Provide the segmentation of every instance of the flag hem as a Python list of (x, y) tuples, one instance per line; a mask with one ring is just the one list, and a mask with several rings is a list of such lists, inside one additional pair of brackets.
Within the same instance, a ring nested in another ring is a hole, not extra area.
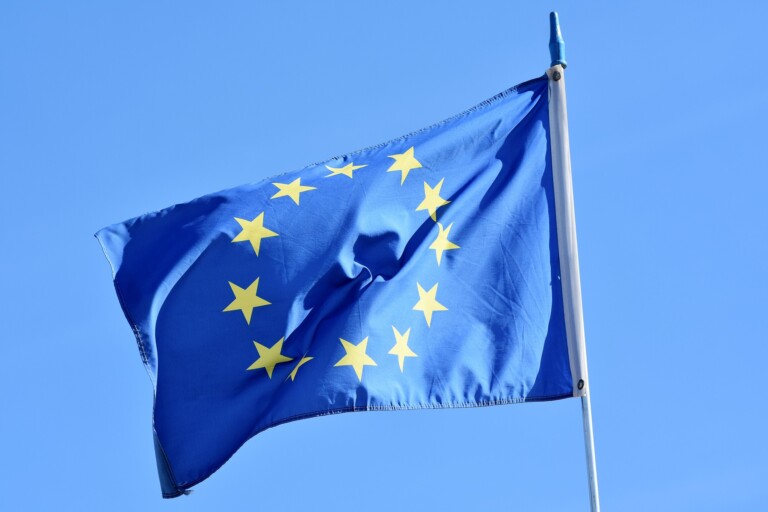
[(153, 386), (153, 395), (156, 388), (156, 383), (145, 347), (141, 333), (138, 326), (133, 320), (131, 315), (126, 305), (116, 278), (117, 276), (115, 267), (106, 246), (98, 231), (94, 236), (97, 240), (110, 267), (112, 274), (113, 287), (114, 287), (119, 303), (124, 315), (132, 330), (139, 350), (141, 359)]
[(556, 221), (566, 333), (572, 379), (573, 397), (582, 397), (587, 393), (588, 381), (583, 314), (572, 183), (567, 113), (563, 69), (559, 64), (547, 70), (549, 103), (549, 120), (550, 152), (554, 190)]

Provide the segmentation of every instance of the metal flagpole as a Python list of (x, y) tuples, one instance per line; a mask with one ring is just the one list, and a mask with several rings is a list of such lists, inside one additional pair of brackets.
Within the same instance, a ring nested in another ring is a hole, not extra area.
[(549, 80), (549, 110), (551, 150), (561, 274), (569, 355), (574, 385), (574, 396), (581, 397), (591, 510), (595, 512), (600, 511), (589, 383), (586, 357), (585, 340), (575, 224), (566, 102), (564, 71), (567, 65), (565, 58), (564, 43), (561, 34), (557, 12), (551, 12), (550, 17), (550, 42), (551, 66), (547, 73)]

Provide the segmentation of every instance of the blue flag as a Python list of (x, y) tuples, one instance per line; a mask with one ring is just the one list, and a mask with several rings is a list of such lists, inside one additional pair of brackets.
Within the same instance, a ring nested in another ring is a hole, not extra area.
[(340, 412), (478, 406), (558, 399), (575, 395), (565, 324), (550, 146), (548, 79), (544, 76), (508, 90), (455, 117), (397, 139), (259, 182), (220, 192), (102, 229), (96, 234), (113, 269), (115, 289), (155, 388), (154, 433), (163, 496), (178, 496), (216, 471), (246, 440), (269, 427), (299, 419)]

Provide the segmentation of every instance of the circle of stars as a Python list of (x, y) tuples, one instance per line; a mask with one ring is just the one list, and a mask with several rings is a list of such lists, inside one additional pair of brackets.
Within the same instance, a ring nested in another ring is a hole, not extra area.
[[(424, 198), (416, 207), (414, 212), (425, 212), (438, 228), (437, 235), (428, 248), (435, 251), (436, 262), (439, 268), (445, 251), (461, 249), (451, 238), (452, 223), (445, 226), (437, 220), (441, 209), (452, 202), (442, 196), (445, 178), (441, 178), (434, 186), (424, 179), (423, 184)], [(277, 365), (292, 363), (292, 369), (285, 380), (295, 381), (300, 369), (315, 358), (306, 354), (290, 356), (283, 352), (286, 339), (282, 337), (269, 346), (252, 339), (258, 358), (245, 370), (254, 371), (263, 370), (271, 381)], [(270, 306), (271, 302), (259, 295), (260, 276), (245, 287), (229, 282), (234, 298), (222, 312), (240, 311), (249, 326), (256, 308)], [(238, 217), (233, 218), (241, 229), (231, 242), (249, 242), (256, 256), (260, 254), (263, 241), (280, 236), (271, 226), (271, 222), (266, 219), (264, 211), (251, 220)], [(350, 366), (358, 380), (362, 383), (365, 367), (378, 365), (368, 353), (369, 336), (365, 336), (358, 344), (338, 337), (344, 355), (332, 366), (337, 367)], [(435, 282), (427, 291), (420, 282), (415, 282), (418, 300), (411, 310), (423, 313), (427, 328), (431, 327), (434, 314), (449, 310), (437, 297), (439, 283)], [(386, 156), (394, 161), (385, 172), (400, 172), (400, 186), (404, 186), (411, 172), (425, 168), (416, 156), (416, 149), (412, 146), (401, 153)], [(289, 200), (300, 208), (302, 195), (319, 189), (315, 186), (304, 185), (300, 176), (289, 183), (273, 182), (277, 190), (269, 200)], [(411, 326), (402, 333), (392, 324), (394, 343), (388, 354), (396, 357), (401, 374), (405, 371), (405, 359), (419, 357), (410, 345)], [(341, 167), (324, 166), (330, 173), (325, 178), (343, 177), (354, 180), (355, 173), (369, 166), (350, 161)]]

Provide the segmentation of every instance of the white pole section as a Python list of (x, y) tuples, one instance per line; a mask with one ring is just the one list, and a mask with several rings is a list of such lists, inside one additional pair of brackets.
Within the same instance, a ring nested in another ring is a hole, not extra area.
[(547, 72), (549, 79), (549, 106), (550, 140), (560, 263), (565, 319), (571, 372), (573, 379), (574, 396), (581, 397), (591, 508), (592, 512), (600, 511), (589, 385), (586, 356), (584, 327), (575, 222), (566, 102), (564, 68), (558, 64), (551, 67)]
[(600, 508), (599, 499), (597, 473), (592, 418), (591, 403), (588, 391), (582, 397), (582, 412), (587, 463), (587, 467), (589, 484), (591, 509), (592, 512), (599, 512)]

